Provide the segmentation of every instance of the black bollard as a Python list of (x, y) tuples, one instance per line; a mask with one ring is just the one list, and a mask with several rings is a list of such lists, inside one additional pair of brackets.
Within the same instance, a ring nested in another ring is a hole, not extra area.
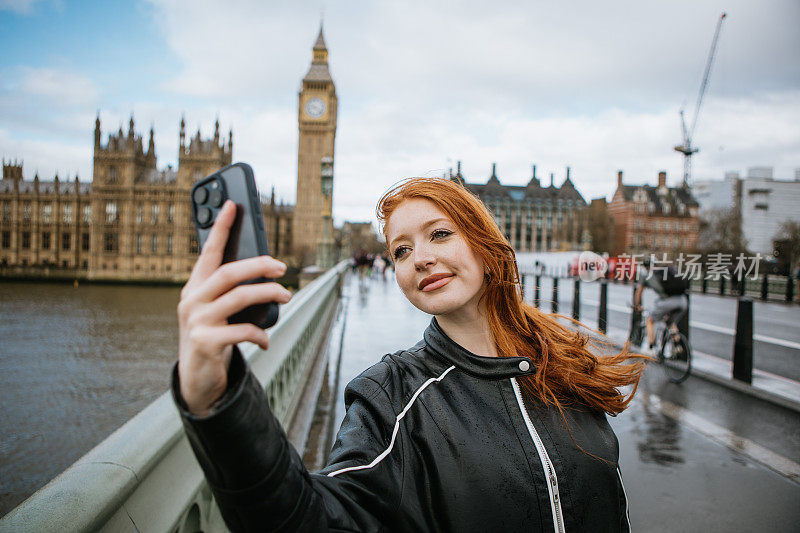
[(768, 275), (765, 271), (762, 278), (761, 293), (761, 299), (763, 300), (767, 300), (768, 298), (769, 284)]
[(753, 301), (748, 298), (740, 298), (738, 302), (737, 317), (733, 361), (733, 378), (748, 383), (752, 383), (753, 357)]
[(724, 295), (725, 291), (726, 279), (724, 276), (720, 276), (719, 281), (720, 279), (719, 292), (720, 295)]
[(607, 331), (607, 281), (602, 279), (600, 287), (600, 298), (598, 314), (598, 330), (605, 334)]
[(551, 313), (559, 313), (558, 306), (558, 278), (553, 276), (553, 285), (552, 296), (551, 309)]
[(787, 277), (786, 292), (786, 302), (791, 303), (794, 298), (794, 280), (790, 272)]
[(572, 316), (574, 320), (579, 321), (580, 319), (580, 280), (576, 278), (574, 281), (574, 288), (572, 308)]
[(746, 276), (744, 276), (742, 272), (739, 272), (738, 276), (739, 280), (739, 295), (742, 296), (742, 297), (746, 295)]
[(535, 279), (534, 295), (533, 306), (539, 309), (540, 305), (540, 290), (541, 276), (536, 274)]
[(707, 279), (705, 275), (705, 273), (701, 273), (702, 277), (701, 293), (706, 294), (707, 292)]
[(525, 302), (526, 300), (526, 294), (527, 276), (524, 274), (520, 274), (521, 287), (521, 291), (522, 301)]
[(687, 306), (686, 311), (681, 319), (678, 323), (678, 328), (680, 332), (685, 336), (688, 342), (690, 336), (690, 332), (689, 321), (691, 305), (691, 298), (689, 294), (686, 295), (687, 301)]

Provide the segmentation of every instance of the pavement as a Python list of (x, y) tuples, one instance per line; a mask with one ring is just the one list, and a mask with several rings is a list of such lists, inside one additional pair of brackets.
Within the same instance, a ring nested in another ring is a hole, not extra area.
[[(798, 401), (796, 382), (761, 369), (754, 372), (753, 385), (730, 385), (730, 362), (719, 355), (697, 353), (694, 374), (681, 385), (670, 384), (657, 364), (649, 365), (629, 409), (610, 420), (620, 441), (620, 462), (629, 503), (633, 531), (797, 531), (800, 518), (800, 411), (793, 408)], [(338, 399), (334, 427), (338, 428), (344, 415), (343, 392), (346, 383), (387, 353), (416, 344), (431, 318), (411, 306), (402, 295), (390, 274), (385, 280), (375, 276), (361, 285), (356, 276), (349, 276), (343, 291), (346, 323), (341, 332), (341, 357), (330, 360), (329, 374)], [(624, 316), (618, 311), (609, 333), (611, 340), (622, 343), (627, 337)], [(569, 315), (572, 306), (562, 303), (559, 310)], [(693, 333), (693, 344), (701, 338), (702, 328)], [(784, 338), (781, 331), (769, 331), (769, 336)], [(592, 314), (587, 303), (584, 308), (587, 318)], [(597, 325), (586, 319), (585, 325), (593, 329)], [(630, 290), (617, 290), (621, 295), (630, 295)]]

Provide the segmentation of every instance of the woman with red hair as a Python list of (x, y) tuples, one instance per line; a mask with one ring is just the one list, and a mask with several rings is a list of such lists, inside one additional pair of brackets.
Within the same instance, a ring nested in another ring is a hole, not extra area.
[[(275, 284), (254, 285), (246, 292), (234, 288), (238, 282), (260, 276), (279, 277), (286, 268), (275, 260), (260, 258), (219, 266), (233, 212), (229, 206), (221, 212), (181, 298), (179, 363), (173, 373), (172, 388), (188, 437), (231, 531), (629, 531), (627, 501), (618, 464), (618, 442), (606, 418), (627, 408), (644, 367), (640, 356), (627, 353), (599, 356), (587, 337), (523, 302), (513, 250), (482, 203), (458, 183), (443, 179), (416, 178), (405, 181), (385, 194), (377, 206), (399, 287), (413, 305), (434, 317), (419, 344), (386, 356), (352, 381), (345, 390), (346, 415), (326, 466), (320, 473), (308, 474), (269, 408), (267, 398), (234, 345), (245, 340), (267, 346), (266, 334), (254, 327), (226, 325), (225, 317), (256, 302), (287, 301), (290, 294)], [(631, 385), (634, 391), (626, 396), (619, 389)]]

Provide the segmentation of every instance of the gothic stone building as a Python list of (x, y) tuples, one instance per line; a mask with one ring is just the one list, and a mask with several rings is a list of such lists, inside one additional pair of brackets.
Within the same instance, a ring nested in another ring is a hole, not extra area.
[(533, 166), (532, 176), (527, 185), (523, 186), (502, 185), (496, 174), (496, 165), (492, 164), (492, 174), (486, 184), (466, 183), (461, 173), (461, 166), (459, 161), (456, 175), (451, 175), (451, 179), (464, 184), (467, 189), (480, 198), (493, 214), (496, 222), (516, 252), (529, 252), (583, 249), (586, 242), (585, 228), (586, 210), (587, 205), (583, 197), (575, 188), (570, 178), (570, 170), (568, 166), (566, 178), (560, 187), (554, 186), (552, 173), (549, 186), (543, 187), (536, 175), (536, 165)]
[(672, 257), (681, 252), (692, 252), (696, 249), (699, 227), (698, 204), (688, 187), (682, 186), (669, 188), (666, 184), (666, 172), (662, 171), (658, 173), (658, 185), (623, 185), (623, 172), (619, 170), (617, 190), (608, 206), (608, 211), (613, 221), (614, 254), (645, 254), (656, 253), (660, 256), (664, 253)]
[[(197, 180), (231, 163), (232, 132), (225, 143), (221, 138), (217, 121), (213, 139), (203, 139), (199, 132), (187, 141), (184, 120), (180, 124), (178, 167), (158, 170), (152, 128), (146, 150), (141, 136), (135, 133), (132, 116), (126, 134), (121, 128), (102, 142), (99, 116), (95, 122), (93, 178), (91, 183), (83, 183), (78, 180), (62, 182), (57, 177), (51, 182), (40, 181), (38, 175), (31, 181), (23, 180), (21, 164), (4, 162), (0, 191), (0, 273), (5, 276), (105, 280), (185, 282), (197, 257), (198, 246), (191, 216), (190, 189)], [(291, 206), (275, 205), (274, 192), (271, 201), (262, 201), (266, 229), (276, 255), (291, 252)]]

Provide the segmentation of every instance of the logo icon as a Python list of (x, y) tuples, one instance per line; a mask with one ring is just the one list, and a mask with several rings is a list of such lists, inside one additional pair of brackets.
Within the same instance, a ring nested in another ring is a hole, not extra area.
[(578, 258), (578, 276), (581, 281), (590, 282), (595, 281), (605, 276), (608, 269), (608, 264), (605, 258), (593, 252), (585, 251), (580, 254)]

